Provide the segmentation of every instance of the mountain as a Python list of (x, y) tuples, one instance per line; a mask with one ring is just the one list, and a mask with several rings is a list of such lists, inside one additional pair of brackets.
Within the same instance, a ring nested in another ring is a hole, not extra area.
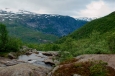
[(114, 32), (115, 26), (114, 27), (115, 21), (115, 12), (112, 12), (112, 13), (104, 17), (97, 19), (94, 20), (88, 23), (79, 29), (75, 31), (69, 35), (70, 37), (78, 39), (87, 37), (89, 35), (94, 31), (96, 31), (100, 33), (101, 34), (111, 33), (110, 34), (110, 36), (112, 31), (114, 34), (115, 30)]
[(82, 27), (77, 30), (76, 30), (67, 36), (62, 38), (62, 39), (65, 38), (63, 39), (70, 37), (73, 39), (79, 40), (80, 39), (84, 38), (89, 37), (90, 33), (91, 35), (93, 31), (96, 31), (100, 33), (100, 34), (104, 34), (114, 32), (115, 26), (114, 27), (115, 19), (115, 12), (112, 12), (112, 13), (104, 17), (93, 20), (89, 22)]
[(88, 21), (88, 22), (98, 18), (95, 17), (91, 18), (87, 17), (79, 17), (74, 19), (79, 20), (81, 20)]
[[(37, 30), (37, 32), (41, 32), (43, 37), (43, 33), (45, 37), (45, 34), (50, 35), (54, 35), (51, 37), (55, 37), (53, 38), (52, 39), (55, 40), (59, 37), (65, 36), (66, 35), (81, 27), (82, 26), (87, 23), (87, 21), (81, 20), (76, 20), (73, 18), (69, 16), (56, 15), (50, 14), (38, 14), (28, 11), (22, 10), (18, 10), (20, 11), (13, 13), (15, 12), (10, 11), (0, 10), (0, 22), (1, 22), (7, 25), (8, 28), (11, 35), (15, 36), (19, 35), (17, 36), (21, 38), (24, 40), (29, 40), (29, 41), (34, 40), (36, 43), (36, 40), (42, 39), (42, 37), (38, 39), (37, 34), (36, 35), (32, 35), (32, 32), (30, 31), (34, 31), (34, 34)], [(31, 34), (31, 35), (26, 36), (26, 34), (25, 36), (27, 30), (24, 30), (24, 28), (28, 29)], [(48, 36), (44, 39), (43, 40), (47, 41)], [(24, 36), (21, 35), (25, 34), (24, 35)], [(38, 35), (40, 36), (39, 33)], [(30, 40), (28, 39), (30, 38)], [(50, 40), (51, 42), (51, 38)]]
[[(115, 12), (113, 12), (108, 15), (91, 21), (86, 24), (82, 27), (78, 29), (70, 34), (61, 38), (54, 43), (53, 45), (56, 46), (55, 49), (57, 50), (61, 50), (62, 57), (60, 57), (62, 60), (65, 59), (77, 56), (77, 55), (86, 54), (114, 54), (115, 52)], [(55, 48), (53, 46), (52, 49), (50, 47), (50, 51), (51, 50)], [(67, 51), (67, 54), (64, 52)]]

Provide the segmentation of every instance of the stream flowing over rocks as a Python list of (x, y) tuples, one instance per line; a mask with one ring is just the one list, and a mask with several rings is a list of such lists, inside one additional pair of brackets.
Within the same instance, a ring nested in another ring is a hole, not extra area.
[[(58, 57), (58, 52), (52, 51), (45, 52), (41, 51), (33, 50), (35, 51), (30, 50), (28, 51), (26, 51), (25, 54), (18, 56), (17, 60), (14, 55), (12, 54), (14, 53), (10, 53), (8, 57), (10, 58), (8, 58), (0, 57), (0, 76), (53, 76), (53, 73), (58, 69), (63, 66), (70, 65), (71, 63), (70, 64), (58, 65), (59, 63), (60, 62), (56, 60), (57, 55)], [(85, 55), (81, 55), (76, 57), (76, 59), (77, 59), (79, 60), (74, 63), (76, 63), (83, 62), (91, 60), (101, 60), (108, 63), (108, 67), (109, 66), (115, 69), (115, 55), (113, 54), (87, 54)], [(77, 74), (73, 74), (73, 76), (82, 76), (78, 74)]]
[(34, 50), (34, 51), (32, 50), (28, 50), (30, 51), (25, 51), (27, 52), (23, 55), (18, 56), (17, 60), (14, 55), (12, 54), (14, 53), (9, 53), (9, 60), (8, 58), (0, 57), (0, 76), (45, 76), (53, 69), (55, 65), (59, 64), (59, 61), (56, 60), (56, 56), (58, 55), (58, 52), (51, 51), (45, 52)]

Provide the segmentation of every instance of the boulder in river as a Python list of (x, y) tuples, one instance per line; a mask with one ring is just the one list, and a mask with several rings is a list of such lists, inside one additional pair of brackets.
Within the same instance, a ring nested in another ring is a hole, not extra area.
[(51, 65), (51, 66), (55, 65), (54, 61), (51, 59), (45, 59), (43, 62), (46, 64)]
[(26, 52), (26, 55), (31, 55), (33, 53), (31, 52)]
[(58, 52), (56, 51), (47, 51), (49, 52), (44, 52), (41, 54), (48, 56), (58, 56)]

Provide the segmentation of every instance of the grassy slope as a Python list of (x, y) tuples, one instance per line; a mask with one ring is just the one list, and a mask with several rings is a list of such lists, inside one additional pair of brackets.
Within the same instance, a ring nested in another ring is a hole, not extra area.
[(8, 29), (10, 35), (21, 39), (26, 43), (42, 43), (56, 41), (54, 40), (58, 39), (58, 37), (53, 35), (47, 34), (45, 34), (41, 32), (34, 30), (31, 29), (20, 25), (21, 26), (17, 26), (15, 25), (14, 27), (9, 25), (7, 25), (7, 29)]
[(69, 35), (65, 37), (61, 38), (59, 42), (62, 43), (60, 42), (64, 43), (62, 42), (67, 39), (69, 37), (73, 39), (78, 40), (82, 38), (86, 38), (87, 37), (94, 31), (100, 32), (101, 35), (105, 33), (110, 33), (115, 31), (115, 12), (112, 13), (106, 16), (92, 21), (88, 23), (79, 29), (75, 31)]
[(100, 32), (100, 34), (103, 34), (109, 32), (114, 32), (115, 30), (115, 12), (112, 13), (106, 16), (95, 20), (88, 23), (84, 26), (78, 30), (77, 30), (70, 35), (70, 37), (77, 39), (84, 38), (88, 36), (94, 31)]

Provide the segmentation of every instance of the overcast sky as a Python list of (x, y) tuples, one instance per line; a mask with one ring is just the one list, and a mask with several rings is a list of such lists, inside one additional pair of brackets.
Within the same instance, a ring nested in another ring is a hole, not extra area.
[(25, 10), (38, 13), (41, 14), (53, 14), (68, 15), (74, 17), (101, 17), (106, 15), (114, 11), (115, 11), (115, 0), (0, 0), (0, 9), (9, 8), (14, 11), (17, 11), (19, 9)]

